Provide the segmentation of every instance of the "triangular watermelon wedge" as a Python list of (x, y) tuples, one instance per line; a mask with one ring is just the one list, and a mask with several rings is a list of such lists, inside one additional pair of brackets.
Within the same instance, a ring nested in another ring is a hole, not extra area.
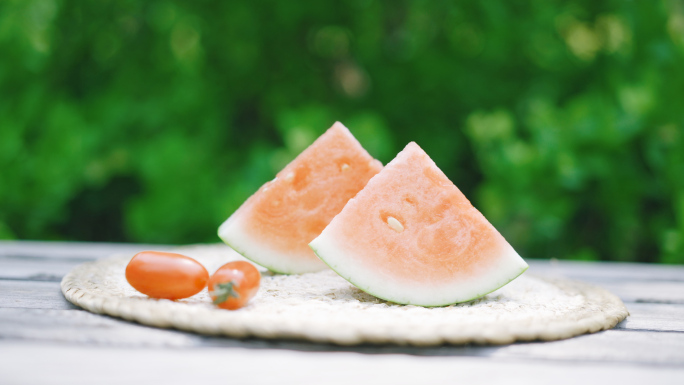
[(343, 124), (337, 122), (282, 170), (277, 175), (275, 179), (265, 184), (219, 227), (218, 234), (222, 240), (245, 257), (275, 272), (293, 274), (319, 271), (327, 268), (308, 246), (309, 242), (315, 238), (342, 209), (349, 199), (364, 187), (370, 178), (382, 170), (382, 164), (369, 155)]
[(319, 257), (336, 272), (360, 289), (380, 298), (397, 303), (425, 306), (440, 306), (472, 300), (498, 289), (522, 274), (529, 267), (504, 238), (467, 199), (418, 145), (412, 142), (401, 152), (355, 196), (310, 245)]

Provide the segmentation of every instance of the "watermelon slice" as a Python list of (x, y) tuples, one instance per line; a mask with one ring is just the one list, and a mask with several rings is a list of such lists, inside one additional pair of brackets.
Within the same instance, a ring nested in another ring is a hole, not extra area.
[(337, 122), (281, 171), (277, 175), (275, 179), (265, 184), (219, 227), (218, 234), (222, 240), (245, 257), (275, 272), (293, 274), (319, 271), (327, 268), (308, 246), (309, 242), (319, 235), (332, 219), (356, 193), (362, 189), (370, 179), (382, 169), (382, 164), (367, 153), (345, 126)]
[(336, 272), (360, 289), (380, 298), (397, 303), (427, 306), (440, 306), (472, 300), (500, 288), (524, 272), (529, 267), (503, 237), (467, 199), (418, 145), (412, 142), (355, 196), (310, 245), (317, 255)]

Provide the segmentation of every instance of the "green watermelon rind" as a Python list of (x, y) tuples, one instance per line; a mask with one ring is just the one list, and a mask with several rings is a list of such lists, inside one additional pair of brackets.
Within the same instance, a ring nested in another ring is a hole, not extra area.
[(221, 238), (225, 244), (238, 253), (242, 256), (258, 265), (263, 267), (267, 269), (272, 272), (279, 274), (290, 275), (294, 273), (289, 273), (276, 269), (271, 266), (268, 266), (261, 262), (249, 257), (248, 253), (244, 252), (244, 251), (237, 247), (231, 242), (223, 238)]
[(236, 243), (229, 239), (229, 237), (222, 235), (220, 230), (218, 234), (221, 240), (232, 249), (247, 259), (253, 262), (258, 265), (263, 267), (274, 273), (278, 274), (289, 275), (302, 274), (299, 271), (295, 272), (289, 272), (285, 269), (276, 268), (269, 264), (263, 262), (263, 259), (250, 257), (249, 253), (245, 251), (242, 247), (236, 246)]
[(517, 274), (502, 284), (493, 288), (493, 289), (482, 294), (478, 294), (468, 299), (447, 302), (439, 304), (433, 304), (427, 305), (399, 302), (385, 296), (376, 294), (368, 287), (365, 288), (355, 282), (351, 278), (344, 275), (333, 266), (327, 262), (324, 256), (322, 256), (318, 249), (310, 243), (309, 246), (320, 259), (333, 271), (359, 289), (367, 293), (383, 300), (403, 305), (409, 305), (425, 307), (441, 307), (472, 301), (483, 297), (507, 285), (528, 270), (529, 266), (528, 264)]
[(291, 262), (294, 260), (287, 258), (282, 258), (282, 252), (271, 248), (260, 241), (260, 237), (256, 237), (245, 231), (244, 220), (244, 213), (239, 209), (219, 226), (217, 233), (219, 238), (227, 245), (242, 256), (258, 265), (278, 274), (290, 275), (317, 272), (328, 268), (320, 259), (312, 255), (309, 261), (299, 261)]

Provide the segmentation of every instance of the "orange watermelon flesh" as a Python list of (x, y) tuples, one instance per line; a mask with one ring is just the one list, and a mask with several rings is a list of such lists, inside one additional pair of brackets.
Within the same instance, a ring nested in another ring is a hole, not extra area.
[(382, 164), (367, 153), (345, 126), (337, 122), (281, 171), (277, 175), (275, 179), (265, 184), (219, 227), (218, 235), (223, 241), (247, 258), (275, 272), (293, 274), (319, 271), (327, 268), (308, 246), (309, 242), (319, 235), (332, 219), (356, 193), (362, 189), (370, 179), (382, 169)]
[(310, 246), (322, 260), (340, 275), (362, 290), (380, 298), (397, 303), (427, 306), (440, 306), (472, 300), (500, 288), (524, 272), (528, 266), (503, 237), (468, 200), (416, 143), (410, 143), (347, 204)]

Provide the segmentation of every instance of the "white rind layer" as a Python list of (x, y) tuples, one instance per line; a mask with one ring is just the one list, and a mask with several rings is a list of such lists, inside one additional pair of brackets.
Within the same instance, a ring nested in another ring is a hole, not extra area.
[(242, 221), (239, 209), (221, 225), (218, 230), (218, 234), (221, 239), (233, 249), (245, 257), (260, 265), (265, 267), (274, 272), (285, 274), (297, 274), (315, 272), (327, 269), (326, 265), (321, 261), (308, 255), (302, 255), (289, 253), (284, 253), (267, 246), (265, 243), (243, 231), (245, 227)]
[(311, 242), (310, 246), (314, 251), (329, 267), (358, 288), (372, 295), (395, 303), (425, 306), (443, 306), (472, 300), (499, 289), (520, 275), (528, 268), (527, 264), (509, 244), (502, 244), (501, 253), (498, 264), (484, 271), (472, 274), (465, 280), (461, 275), (450, 282), (442, 283), (431, 283), (427, 284), (406, 282), (387, 275), (382, 271), (364, 266), (355, 259), (348, 256), (349, 251), (335, 239), (334, 234), (328, 230), (330, 225), (322, 234)]
[[(218, 234), (222, 240), (245, 257), (275, 272), (287, 274), (298, 274), (315, 272), (327, 269), (326, 265), (321, 261), (307, 248), (302, 251), (289, 253), (272, 246), (275, 242), (269, 242), (267, 231), (260, 232), (260, 228), (253, 228), (254, 224), (248, 225), (250, 215), (253, 215), (254, 204), (258, 201), (257, 194), (266, 192), (266, 187), (253, 195), (219, 227)], [(331, 128), (282, 170), (277, 176), (294, 174), (290, 171), (295, 171), (297, 162), (315, 147), (334, 145), (340, 141), (349, 148), (343, 150), (352, 158), (365, 158), (369, 163), (367, 172), (373, 171), (373, 167), (378, 167), (377, 173), (382, 168), (382, 164), (370, 156), (347, 128), (341, 122), (335, 122)], [(334, 162), (330, 159), (316, 159), (319, 163)], [(303, 247), (311, 239), (301, 239)], [(299, 226), (295, 219), (290, 226)], [(274, 233), (273, 237), (283, 236)], [(314, 163), (313, 167), (321, 166)]]

